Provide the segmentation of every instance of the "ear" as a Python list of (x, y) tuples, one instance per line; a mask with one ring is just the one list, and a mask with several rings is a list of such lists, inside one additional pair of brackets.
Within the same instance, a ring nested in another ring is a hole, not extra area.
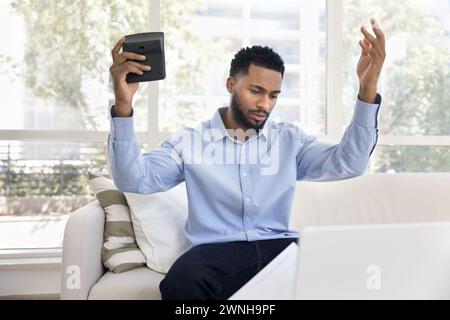
[(227, 90), (231, 95), (232, 91), (233, 93), (234, 87), (236, 84), (236, 82), (234, 78), (233, 77), (229, 77), (227, 80), (226, 84)]

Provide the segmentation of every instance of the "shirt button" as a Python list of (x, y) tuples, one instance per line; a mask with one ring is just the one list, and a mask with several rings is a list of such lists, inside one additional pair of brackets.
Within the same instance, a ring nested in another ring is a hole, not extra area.
[(246, 219), (248, 221), (251, 219), (247, 216)]
[(248, 202), (250, 202), (250, 198), (247, 197), (246, 200)]
[(245, 177), (248, 175), (246, 174), (248, 173), (244, 172), (241, 174)]

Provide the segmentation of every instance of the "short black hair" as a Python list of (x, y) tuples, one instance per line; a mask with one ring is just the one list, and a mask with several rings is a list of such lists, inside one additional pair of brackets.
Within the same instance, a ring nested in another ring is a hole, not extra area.
[(283, 78), (285, 69), (284, 62), (278, 53), (275, 52), (272, 48), (265, 46), (253, 45), (255, 46), (240, 49), (235, 55), (233, 61), (232, 59), (231, 64), (229, 76), (232, 77), (242, 74), (248, 74), (248, 71), (251, 64), (261, 67), (276, 71), (281, 73)]

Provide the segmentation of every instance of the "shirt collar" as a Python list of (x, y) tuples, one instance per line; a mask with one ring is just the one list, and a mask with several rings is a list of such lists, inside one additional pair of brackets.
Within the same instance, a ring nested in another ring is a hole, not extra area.
[[(227, 111), (228, 107), (221, 107), (216, 110), (216, 111), (210, 121), (211, 127), (211, 129), (216, 129), (214, 130), (214, 134), (211, 138), (211, 141), (215, 142), (216, 141), (228, 136), (230, 139), (234, 141), (234, 139), (229, 136), (222, 119), (221, 115), (225, 113)], [(259, 133), (257, 138), (262, 137), (267, 140), (268, 134), (269, 121), (266, 121), (265, 125), (262, 130), (261, 129)]]

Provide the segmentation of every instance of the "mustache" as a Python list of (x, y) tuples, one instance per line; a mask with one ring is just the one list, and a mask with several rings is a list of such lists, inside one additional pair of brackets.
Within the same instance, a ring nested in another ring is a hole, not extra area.
[(253, 111), (249, 111), (252, 113), (259, 115), (259, 116), (264, 115), (266, 118), (269, 117), (270, 114), (271, 113), (263, 110), (255, 110)]

